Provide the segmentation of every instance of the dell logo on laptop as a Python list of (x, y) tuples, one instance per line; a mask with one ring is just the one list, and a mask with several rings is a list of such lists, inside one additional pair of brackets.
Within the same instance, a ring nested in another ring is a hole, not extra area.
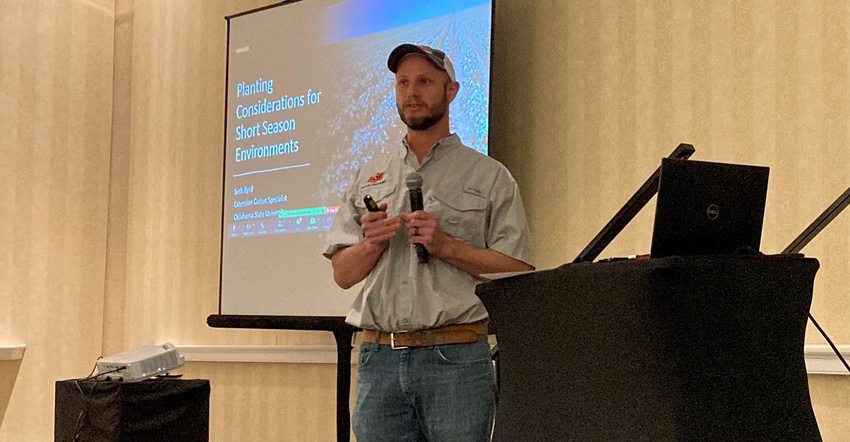
[(719, 215), (719, 211), (720, 213), (719, 207), (715, 204), (711, 204), (708, 208), (706, 212), (707, 217), (711, 220), (716, 220)]

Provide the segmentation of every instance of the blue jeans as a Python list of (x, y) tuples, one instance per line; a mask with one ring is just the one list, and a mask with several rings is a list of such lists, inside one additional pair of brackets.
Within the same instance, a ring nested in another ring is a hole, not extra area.
[(495, 412), (495, 378), (486, 337), (481, 336), (477, 342), (468, 344), (456, 344), (393, 350), (390, 346), (364, 342), (360, 349), (356, 399), (352, 419), (352, 427), (358, 442), (484, 442), (489, 441)]

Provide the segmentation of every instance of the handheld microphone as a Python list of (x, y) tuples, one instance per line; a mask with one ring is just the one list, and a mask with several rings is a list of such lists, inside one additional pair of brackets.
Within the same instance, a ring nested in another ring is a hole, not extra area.
[[(411, 212), (424, 209), (423, 199), (421, 187), (423, 182), (422, 176), (419, 173), (413, 172), (407, 175), (405, 183), (408, 189), (411, 208)], [(429, 255), (428, 251), (423, 244), (415, 244), (415, 248), (419, 264), (427, 264), (429, 260)]]

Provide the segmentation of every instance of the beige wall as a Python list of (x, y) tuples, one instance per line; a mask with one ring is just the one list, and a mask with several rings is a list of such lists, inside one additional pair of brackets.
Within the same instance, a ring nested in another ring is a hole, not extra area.
[(28, 344), (23, 360), (0, 362), (0, 441), (44, 441), (52, 438), (54, 380), (88, 375), (101, 351), (103, 295), (109, 166), (112, 87), (112, 39), (114, 24), (112, 1), (0, 0), (0, 345)]
[[(53, 381), (87, 375), (97, 356), (152, 343), (195, 344), (333, 344), (329, 333), (210, 329), (204, 322), (217, 308), (226, 31), (224, 16), (273, 2), (269, 1), (135, 0), (0, 0), (0, 220), (0, 345), (24, 343), (29, 346), (22, 361), (0, 362), (0, 440), (41, 441), (52, 437)], [(696, 145), (695, 159), (761, 164), (772, 167), (762, 250), (777, 253), (850, 185), (848, 6), (844, 1), (636, 1), (498, 0), (494, 61), (492, 150), (513, 172), (522, 186), (540, 269), (570, 261), (680, 141)], [(214, 441), (334, 440), (334, 367), (330, 365), (234, 363), (188, 363), (183, 373), (212, 382), (211, 433)], [(843, 214), (803, 252), (821, 260), (812, 313), (838, 343), (850, 343), (848, 283), (850, 214)], [(811, 376), (812, 396), (825, 441), (837, 441), (850, 430), (850, 377)], [(644, 210), (602, 256), (647, 252), (651, 227), (651, 208)], [(811, 328), (808, 343), (823, 343)]]
[[(762, 245), (764, 253), (778, 253), (850, 186), (850, 115), (848, 104), (850, 77), (850, 4), (844, 1), (684, 1), (516, 1), (499, 1), (496, 28), (492, 133), (493, 151), (515, 174), (523, 192), (539, 266), (546, 269), (572, 260), (679, 142), (696, 146), (695, 159), (756, 164), (772, 167)], [(821, 260), (811, 312), (837, 343), (850, 344), (850, 213), (843, 213), (802, 252)], [(850, 427), (850, 376), (810, 376), (812, 397), (825, 441), (845, 440)], [(649, 252), (654, 199), (600, 257)], [(812, 326), (807, 335), (808, 344), (826, 343)]]

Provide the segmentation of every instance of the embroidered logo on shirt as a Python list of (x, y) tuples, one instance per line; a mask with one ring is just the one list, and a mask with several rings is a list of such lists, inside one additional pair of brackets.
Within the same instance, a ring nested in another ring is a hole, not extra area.
[(384, 180), (384, 172), (380, 172), (368, 178), (367, 183), (370, 184), (376, 184)]
[(468, 193), (473, 194), (480, 197), (483, 197), (483, 193), (482, 190), (470, 186), (466, 186), (464, 190), (465, 193)]

